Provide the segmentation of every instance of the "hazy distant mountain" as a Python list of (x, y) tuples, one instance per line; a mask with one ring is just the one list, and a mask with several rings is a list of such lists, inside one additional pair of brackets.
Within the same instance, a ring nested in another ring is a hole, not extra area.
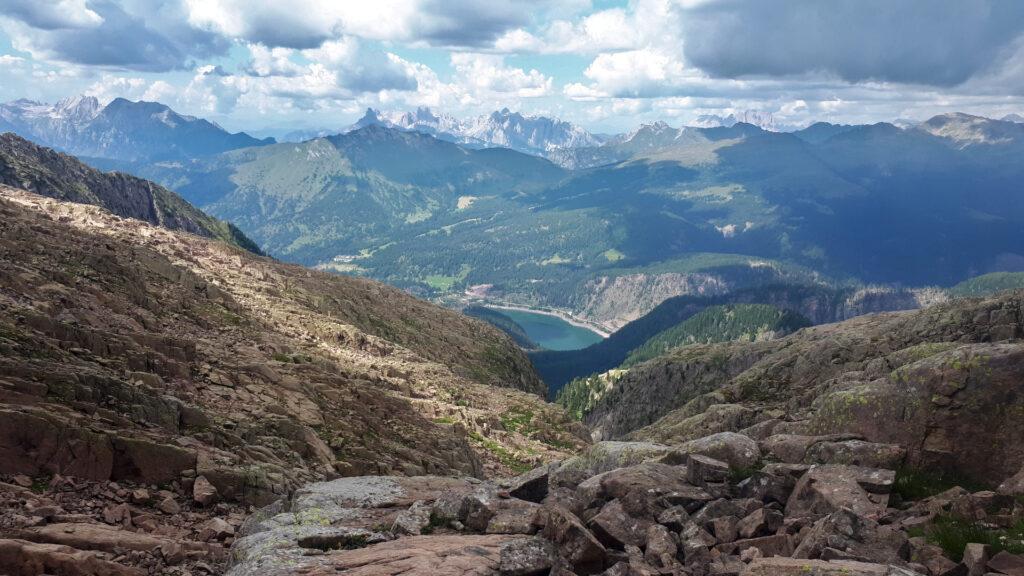
[(950, 140), (960, 146), (1012, 144), (1024, 143), (1024, 125), (1011, 121), (996, 120), (960, 113), (951, 113), (936, 116), (918, 125), (918, 129), (933, 135)]
[(664, 153), (669, 153), (701, 139), (698, 129), (686, 127), (674, 128), (662, 121), (645, 124), (630, 132), (609, 138), (604, 144), (594, 147), (567, 148), (555, 151), (548, 155), (549, 159), (563, 167), (578, 169), (590, 168)]
[(1011, 113), (1001, 118), (1001, 120), (1007, 122), (1024, 123), (1024, 116), (1015, 113)]
[(350, 128), (355, 130), (371, 125), (380, 125), (401, 130), (421, 132), (451, 142), (474, 148), (493, 147), (504, 147), (530, 154), (543, 156), (555, 150), (599, 145), (602, 140), (580, 127), (568, 122), (542, 116), (526, 116), (506, 108), (483, 116), (462, 120), (449, 114), (432, 112), (429, 108), (421, 107), (415, 111), (400, 113), (368, 109), (365, 115)]
[(764, 112), (753, 110), (748, 110), (738, 113), (731, 113), (726, 116), (712, 114), (700, 115), (691, 126), (702, 128), (725, 127), (730, 127), (738, 123), (744, 123), (754, 125), (769, 131), (777, 131), (779, 129), (773, 116), (770, 112)]
[(793, 132), (794, 135), (810, 143), (815, 144), (823, 142), (834, 136), (848, 131), (856, 127), (855, 126), (847, 125), (834, 124), (826, 122), (817, 122), (803, 129)]
[(177, 113), (165, 105), (153, 102), (133, 102), (119, 97), (103, 107), (95, 97), (79, 96), (62, 100), (54, 105), (25, 100), (17, 100), (0, 105), (0, 129), (11, 131), (31, 140), (78, 156), (123, 161), (144, 161), (181, 160), (223, 152), (229, 150), (272, 143), (273, 139), (260, 140), (243, 133), (230, 133), (211, 121)]

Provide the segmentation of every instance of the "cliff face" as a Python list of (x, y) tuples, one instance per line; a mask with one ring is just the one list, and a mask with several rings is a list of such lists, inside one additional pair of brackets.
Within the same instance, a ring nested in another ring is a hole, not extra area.
[[(767, 271), (736, 273), (701, 272), (687, 273), (640, 273), (597, 278), (583, 285), (573, 307), (574, 313), (583, 319), (598, 323), (612, 330), (616, 330), (650, 312), (669, 299), (682, 296), (719, 298), (734, 303), (749, 301), (775, 305), (802, 314), (816, 324), (840, 321), (868, 313), (914, 309), (946, 300), (941, 291), (929, 289), (908, 289), (874, 286), (859, 289), (809, 290), (803, 286), (814, 286), (796, 279), (788, 282), (792, 287), (792, 294), (785, 290), (784, 275), (766, 266)], [(753, 301), (749, 297), (761, 298)]]
[(84, 164), (73, 157), (32, 143), (11, 133), (0, 134), (0, 183), (60, 200), (100, 206), (118, 216), (137, 219), (167, 228), (219, 239), (257, 253), (260, 249), (232, 225), (209, 216), (190, 204), (173, 192), (154, 183), (122, 173), (103, 173)]
[(862, 316), (844, 322), (812, 327), (776, 341), (689, 346), (642, 364), (625, 373), (586, 418), (596, 438), (626, 438), (674, 443), (725, 430), (737, 431), (774, 419), (784, 419), (786, 428), (816, 434), (839, 432), (860, 434), (872, 441), (897, 443), (909, 447), (908, 463), (952, 470), (978, 478), (1002, 478), (1011, 474), (1024, 463), (1024, 433), (1015, 422), (1024, 403), (1018, 384), (1024, 376), (1024, 345), (1017, 342), (1024, 334), (1024, 293), (1016, 292), (979, 300), (956, 300), (917, 311)]
[(678, 273), (659, 274), (633, 274), (611, 277), (601, 277), (587, 283), (582, 287), (580, 301), (574, 309), (581, 318), (600, 323), (613, 330), (641, 317), (669, 298), (682, 295), (719, 295), (729, 290), (728, 283), (722, 278), (713, 274), (701, 273), (682, 274)]

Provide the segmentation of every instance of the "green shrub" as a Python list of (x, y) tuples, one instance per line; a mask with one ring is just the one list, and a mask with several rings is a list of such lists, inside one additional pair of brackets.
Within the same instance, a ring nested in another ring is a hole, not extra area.
[(939, 516), (930, 524), (924, 527), (914, 527), (907, 532), (911, 536), (924, 536), (928, 542), (941, 547), (946, 554), (955, 561), (960, 562), (967, 543), (977, 543), (989, 545), (993, 554), (1003, 550), (1016, 554), (1024, 553), (1024, 519), (1009, 529), (990, 529), (968, 520), (951, 516)]
[(968, 479), (953, 473), (941, 473), (906, 467), (897, 470), (892, 493), (899, 495), (903, 501), (914, 501), (936, 495), (957, 486), (973, 491), (980, 490), (984, 488)]

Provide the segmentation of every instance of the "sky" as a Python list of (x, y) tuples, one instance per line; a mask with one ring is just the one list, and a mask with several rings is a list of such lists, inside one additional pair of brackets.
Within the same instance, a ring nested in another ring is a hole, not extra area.
[(846, 123), (925, 119), (937, 113), (958, 111), (993, 117), (1024, 112), (1024, 2), (1015, 0), (185, 0), (0, 0), (0, 101), (22, 98), (51, 102), (76, 94), (160, 101), (183, 113), (209, 118), (233, 130), (280, 132), (295, 129), (338, 129), (353, 123), (367, 107), (400, 111), (425, 106), (466, 118), (502, 108), (566, 119), (596, 132), (621, 132), (658, 119), (674, 125), (694, 124), (703, 116), (755, 111), (770, 115), (780, 127), (800, 127), (819, 120)]

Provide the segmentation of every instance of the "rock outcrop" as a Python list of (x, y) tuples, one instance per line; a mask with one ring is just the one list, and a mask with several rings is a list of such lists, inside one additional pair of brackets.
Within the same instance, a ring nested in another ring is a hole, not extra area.
[[(891, 505), (895, 471), (833, 462), (818, 464), (771, 464), (731, 474), (727, 463), (691, 451), (682, 464), (654, 462), (665, 457), (652, 450), (646, 460), (609, 469), (573, 466), (574, 478), (559, 473), (568, 463), (546, 465), (519, 477), (495, 483), (432, 477), (397, 478), (377, 477), (348, 478), (311, 485), (255, 514), (246, 522), (232, 548), (230, 576), (352, 573), (364, 575), (433, 574), (508, 576), (541, 575), (710, 575), (943, 576), (993, 573), (1013, 575), (1024, 558), (1004, 551), (995, 554), (983, 543), (969, 543), (961, 559), (951, 560), (941, 548), (907, 532), (936, 523), (945, 509), (1003, 524), (1024, 520), (1024, 505), (1015, 499), (959, 489), (897, 507)], [(689, 447), (716, 446), (722, 437), (695, 440)], [(532, 500), (521, 500), (512, 493), (527, 485)], [(425, 518), (410, 531), (404, 519), (418, 516)], [(611, 451), (621, 455), (630, 447), (618, 445)]]
[(976, 300), (959, 300), (912, 312), (878, 314), (806, 329), (776, 341), (688, 346), (638, 366), (616, 380), (613, 390), (585, 417), (596, 439), (619, 439), (675, 444), (720, 432), (742, 432), (762, 440), (766, 453), (787, 462), (818, 463), (826, 461), (893, 467), (897, 462), (916, 468), (942, 470), (984, 482), (1002, 481), (1024, 466), (1024, 428), (1018, 425), (1024, 401), (1019, 388), (1024, 372), (1024, 294), (1017, 292)]

